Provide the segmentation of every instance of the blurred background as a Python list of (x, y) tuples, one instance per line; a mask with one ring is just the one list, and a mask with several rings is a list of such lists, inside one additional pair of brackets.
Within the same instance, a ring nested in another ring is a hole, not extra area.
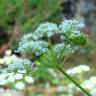
[[(54, 22), (58, 24), (62, 21), (66, 19), (76, 19), (84, 23), (87, 26), (82, 30), (86, 33), (85, 34), (89, 35), (89, 40), (90, 38), (88, 45), (84, 48), (80, 48), (78, 51), (71, 55), (64, 66), (71, 76), (72, 75), (75, 79), (77, 79), (75, 80), (92, 93), (92, 96), (96, 96), (96, 0), (0, 0), (0, 83), (0, 96), (84, 96), (80, 90), (73, 84), (64, 77), (63, 78), (62, 74), (57, 71), (53, 69), (50, 69), (42, 68), (36, 73), (32, 76), (27, 76), (20, 74), (6, 74), (4, 73), (4, 69), (15, 60), (18, 58), (26, 57), (26, 55), (26, 54), (15, 53), (14, 50), (16, 50), (19, 41), (23, 34), (34, 31), (34, 30), (39, 24), (43, 22), (48, 21)], [(7, 77), (7, 81), (5, 77)], [(27, 56), (30, 57), (28, 54)]]

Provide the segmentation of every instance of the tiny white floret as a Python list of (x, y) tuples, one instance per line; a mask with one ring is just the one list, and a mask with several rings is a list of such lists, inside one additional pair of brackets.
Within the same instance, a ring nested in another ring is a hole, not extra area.
[(28, 83), (34, 83), (34, 79), (30, 76), (25, 76), (25, 82)]
[(15, 84), (15, 88), (19, 90), (24, 90), (25, 86), (24, 82), (20, 81)]

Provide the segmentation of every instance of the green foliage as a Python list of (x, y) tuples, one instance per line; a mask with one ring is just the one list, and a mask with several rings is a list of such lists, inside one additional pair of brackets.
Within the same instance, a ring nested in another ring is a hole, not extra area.
[[(55, 22), (59, 22), (60, 20), (60, 16), (58, 14), (59, 10), (60, 12), (61, 10), (60, 4), (61, 0), (19, 0), (21, 1), (15, 0), (0, 0), (0, 27), (4, 29), (11, 37), (10, 39), (11, 39), (12, 44), (15, 44), (12, 46), (10, 46), (14, 49), (17, 45), (18, 39), (24, 32), (28, 32), (33, 30), (42, 22), (46, 20), (50, 20), (52, 19), (53, 21), (53, 18)], [(3, 41), (4, 43), (4, 40)]]
[[(34, 77), (36, 83), (37, 82), (43, 82), (41, 83), (48, 82), (52, 82), (52, 81), (54, 78), (52, 74), (50, 74), (52, 73), (48, 71), (48, 67), (47, 67), (43, 65), (38, 65), (34, 71), (36, 72), (32, 72), (32, 76)], [(47, 79), (46, 77), (47, 75)]]
[(19, 0), (21, 1), (15, 0), (0, 0), (0, 26), (1, 24), (5, 27), (10, 28), (15, 24), (12, 23), (16, 22), (14, 23), (19, 23), (21, 31), (25, 32), (28, 31), (26, 32), (30, 31), (36, 27), (40, 22), (45, 20), (46, 19), (50, 18), (50, 16), (51, 16), (59, 10), (60, 10), (60, 4), (61, 0)]

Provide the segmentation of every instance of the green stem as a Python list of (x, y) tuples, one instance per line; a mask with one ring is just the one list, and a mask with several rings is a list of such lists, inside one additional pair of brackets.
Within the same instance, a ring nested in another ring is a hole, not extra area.
[(67, 55), (61, 63), (62, 66), (66, 61), (68, 59), (69, 55), (68, 56)]
[(50, 38), (48, 37), (49, 44), (50, 48), (54, 61), (56, 61), (55, 56), (53, 49), (53, 46), (52, 46)]
[(68, 74), (67, 75), (66, 71), (59, 66), (57, 67), (60, 72), (61, 72), (71, 81), (79, 88), (88, 96), (93, 96), (88, 92), (81, 86)]
[(60, 57), (59, 62), (61, 61), (64, 55), (64, 53), (66, 46), (66, 42), (65, 45), (62, 51), (63, 51)]
[[(59, 65), (55, 60), (54, 58), (54, 60), (54, 64), (56, 67), (54, 68), (56, 68), (61, 72), (71, 81), (79, 88), (88, 96), (93, 96), (88, 92), (79, 84), (68, 74), (66, 72), (63, 68), (59, 66)], [(49, 61), (51, 63), (53, 63), (52, 61), (50, 61), (46, 56), (45, 59)], [(53, 52), (53, 49), (50, 51)], [(64, 63), (66, 60), (65, 58)], [(53, 55), (54, 57), (54, 54)], [(41, 61), (41, 63), (42, 63), (42, 62)]]
[[(58, 65), (57, 63), (53, 64), (56, 65), (57, 69), (61, 72), (71, 81), (79, 88), (88, 96), (93, 96), (88, 92), (80, 85), (68, 74), (65, 72), (67, 71), (63, 70), (65, 69), (59, 66)], [(53, 62), (51, 61), (50, 61), (47, 57), (46, 60), (47, 60), (51, 63)], [(41, 63), (42, 63), (42, 62), (41, 61)]]

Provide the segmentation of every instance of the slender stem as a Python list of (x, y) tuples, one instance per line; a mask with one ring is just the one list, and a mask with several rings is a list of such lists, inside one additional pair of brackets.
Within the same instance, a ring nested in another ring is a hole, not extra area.
[(63, 49), (63, 51), (60, 57), (59, 61), (61, 61), (64, 55), (64, 53), (66, 46), (66, 42), (65, 45)]
[(51, 41), (49, 37), (48, 38), (50, 48), (54, 61), (56, 61), (54, 52), (53, 47), (51, 43)]
[[(68, 74), (66, 72), (63, 67), (63, 70), (62, 67), (60, 67), (57, 61), (56, 59), (55, 61), (55, 56), (53, 51), (52, 46), (50, 39), (49, 40), (50, 46), (52, 54), (54, 60), (54, 65), (56, 65), (57, 69), (61, 72), (71, 81), (79, 88), (88, 96), (93, 96), (88, 92), (79, 84)], [(49, 60), (49, 59), (45, 57), (45, 59), (49, 61), (51, 63), (53, 63), (53, 62)], [(63, 63), (65, 62), (68, 57), (67, 56)], [(41, 61), (41, 63), (42, 63), (42, 62)], [(62, 63), (61, 62), (61, 64), (62, 64)]]
[[(71, 81), (79, 88), (88, 96), (93, 96), (88, 92), (80, 85), (68, 74), (66, 72), (64, 69), (65, 68), (63, 68), (57, 65), (60, 65), (57, 63), (53, 64), (56, 65), (57, 69), (61, 72)], [(47, 60), (51, 63), (53, 62), (51, 61), (50, 61), (47, 57), (46, 60)]]
[(57, 67), (60, 72), (61, 72), (71, 81), (79, 88), (88, 96), (93, 96), (88, 92), (81, 86), (68, 74), (67, 75), (66, 71), (59, 66)]
[(68, 56), (67, 55), (61, 63), (62, 66), (66, 61), (68, 59), (69, 55)]
[[(39, 63), (45, 66), (49, 67), (49, 65), (44, 63), (43, 61), (38, 61)], [(44, 58), (47, 60), (49, 59)], [(51, 61), (50, 63), (52, 63)]]

